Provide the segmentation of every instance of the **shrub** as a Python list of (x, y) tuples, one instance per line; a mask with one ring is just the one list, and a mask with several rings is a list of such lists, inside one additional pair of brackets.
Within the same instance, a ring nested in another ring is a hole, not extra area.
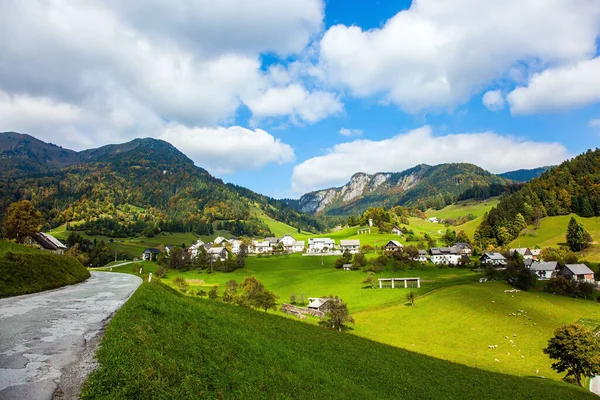
[(160, 278), (163, 278), (167, 276), (167, 270), (165, 267), (161, 266), (162, 267), (159, 267), (155, 273), (155, 277), (156, 276)]
[(178, 276), (174, 278), (173, 283), (180, 291), (185, 292), (189, 289), (189, 285), (186, 279), (180, 276)]

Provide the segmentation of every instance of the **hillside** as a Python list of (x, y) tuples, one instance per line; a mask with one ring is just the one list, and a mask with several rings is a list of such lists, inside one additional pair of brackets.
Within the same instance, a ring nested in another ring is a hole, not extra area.
[(216, 221), (230, 222), (234, 236), (249, 235), (266, 236), (271, 234), (269, 226), (250, 212), (253, 207), (258, 207), (269, 217), (307, 231), (319, 231), (324, 228), (314, 217), (300, 213), (282, 202), (234, 185), (227, 185), (198, 166), (169, 143), (154, 139), (136, 139), (127, 143), (76, 152), (45, 143), (26, 135), (3, 133), (0, 137), (3, 151), (1, 160), (10, 164), (10, 168), (0, 170), (0, 216), (12, 201), (29, 198), (49, 222), (47, 228), (54, 228), (70, 222), (69, 228), (85, 231), (90, 234), (114, 237), (151, 236), (161, 231), (176, 232), (193, 232), (199, 235), (212, 235)]
[(538, 222), (543, 218), (549, 216), (567, 215), (573, 213), (585, 218), (600, 216), (600, 150), (589, 151), (545, 172), (539, 177), (532, 180), (517, 192), (502, 198), (497, 207), (491, 210), (478, 229), (477, 233), (477, 240), (494, 244), (504, 245), (514, 240), (527, 225)]
[(334, 399), (463, 399), (467, 398), (506, 399), (552, 398), (557, 399), (594, 399), (594, 395), (584, 390), (556, 381), (531, 378), (522, 378), (480, 370), (381, 344), (349, 334), (344, 334), (262, 312), (254, 311), (213, 301), (184, 297), (158, 283), (143, 284), (110, 323), (98, 354), (99, 369), (91, 375), (82, 394), (82, 399), (217, 398), (253, 399), (257, 398)]
[(527, 182), (533, 179), (538, 177), (548, 170), (554, 167), (552, 166), (546, 166), (533, 169), (523, 169), (512, 171), (506, 172), (498, 175), (507, 179), (517, 182)]
[(302, 212), (311, 213), (325, 213), (329, 215), (355, 215), (360, 214), (369, 207), (378, 206), (392, 207), (396, 205), (410, 205), (417, 206), (424, 210), (428, 208), (441, 208), (463, 198), (466, 191), (471, 191), (470, 197), (484, 198), (502, 193), (504, 187), (513, 183), (507, 179), (492, 174), (472, 164), (459, 163), (431, 166), (423, 164), (399, 173), (377, 173), (372, 175), (364, 173), (356, 173), (347, 184), (341, 187), (322, 190), (305, 194), (298, 201), (289, 202)]

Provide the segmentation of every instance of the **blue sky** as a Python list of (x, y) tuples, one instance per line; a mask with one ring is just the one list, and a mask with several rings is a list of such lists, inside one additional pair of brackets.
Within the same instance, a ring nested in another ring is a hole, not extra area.
[(275, 197), (297, 197), (306, 191), (344, 184), (354, 172), (400, 171), (420, 163), (471, 162), (495, 172), (553, 164), (597, 146), (600, 133), (600, 2), (581, 0), (552, 0), (542, 5), (536, 0), (507, 0), (499, 3), (467, 0), (381, 1), (377, 2), (302, 0), (223, 0), (183, 0), (175, 6), (165, 1), (45, 1), (0, 3), (0, 35), (8, 40), (0, 41), (0, 131), (20, 131), (69, 148), (82, 149), (149, 136), (168, 140), (205, 169), (223, 179)]

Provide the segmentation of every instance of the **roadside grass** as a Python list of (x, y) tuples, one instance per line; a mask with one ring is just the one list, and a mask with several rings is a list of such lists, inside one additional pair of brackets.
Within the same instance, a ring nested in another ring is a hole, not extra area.
[(58, 255), (26, 246), (0, 240), (0, 298), (32, 293), (77, 283), (87, 279), (90, 275), (84, 266), (77, 260), (68, 256)]
[(457, 218), (467, 216), (468, 214), (472, 214), (476, 217), (482, 216), (487, 212), (491, 210), (491, 208), (496, 207), (499, 202), (499, 197), (492, 197), (485, 201), (469, 200), (460, 201), (455, 204), (447, 206), (440, 210), (428, 209), (426, 212), (427, 217), (436, 217), (440, 219)]
[(157, 282), (143, 284), (110, 322), (97, 355), (100, 367), (87, 379), (81, 399), (186, 399), (190, 398), (281, 399), (463, 399), (467, 398), (510, 399), (550, 398), (557, 399), (594, 399), (594, 395), (580, 388), (556, 381), (509, 376), (468, 367), (370, 341), (353, 335), (340, 333), (270, 314), (221, 303), (216, 301), (185, 297)]
[[(557, 328), (566, 324), (584, 321), (587, 326), (598, 323), (600, 316), (600, 308), (593, 302), (538, 292), (504, 293), (511, 286), (498, 282), (488, 282), (483, 284), (464, 285), (446, 288), (416, 299), (415, 307), (399, 305), (376, 310), (366, 310), (353, 314), (356, 321), (354, 333), (381, 342), (443, 359), (493, 371), (522, 376), (542, 376), (559, 381), (564, 375), (552, 371), (550, 359), (542, 352)], [(499, 348), (488, 349), (493, 345)]]

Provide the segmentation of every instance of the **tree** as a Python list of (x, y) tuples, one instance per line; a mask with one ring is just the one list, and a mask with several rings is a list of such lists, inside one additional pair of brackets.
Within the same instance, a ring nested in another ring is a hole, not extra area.
[(353, 266), (358, 268), (366, 266), (367, 262), (366, 258), (365, 258), (364, 254), (360, 253), (356, 254), (354, 256)]
[(196, 294), (202, 298), (207, 296), (207, 292), (205, 290), (199, 289), (201, 290), (198, 290)]
[(6, 219), (4, 223), (4, 236), (9, 239), (15, 239), (18, 243), (22, 243), (26, 237), (31, 236), (39, 231), (44, 222), (40, 212), (36, 210), (31, 202), (27, 200), (23, 200), (18, 202), (13, 203), (8, 207)]
[(237, 295), (239, 286), (237, 282), (235, 280), (231, 280), (226, 283), (226, 287), (224, 292), (222, 296), (222, 300), (227, 303), (230, 303), (234, 301)]
[(589, 234), (585, 230), (584, 226), (578, 222), (573, 216), (569, 222), (567, 229), (567, 233), (566, 237), (568, 246), (573, 252), (580, 251), (588, 247), (591, 238)]
[(290, 304), (295, 305), (297, 300), (296, 296), (293, 292), (290, 296)]
[(407, 295), (407, 301), (413, 306), (415, 302), (416, 296), (414, 292), (409, 292)]
[(237, 253), (236, 262), (236, 267), (239, 268), (243, 268), (245, 265), (245, 260), (247, 253), (247, 245), (243, 243), (240, 245), (240, 249), (238, 255)]
[(170, 252), (168, 256), (167, 261), (168, 268), (173, 269), (182, 269), (185, 265), (184, 253), (183, 249), (176, 247), (174, 247)]
[(329, 300), (325, 304), (325, 323), (333, 329), (337, 329), (340, 333), (344, 327), (344, 323), (354, 323), (354, 319), (350, 316), (348, 312), (347, 305), (340, 299), (336, 295), (336, 297), (330, 295), (327, 299)]
[(594, 333), (582, 326), (577, 324), (562, 326), (556, 330), (554, 337), (549, 340), (548, 347), (543, 350), (553, 360), (559, 360), (551, 365), (558, 372), (567, 372), (566, 378), (572, 376), (577, 384), (581, 386), (581, 377), (591, 377), (600, 373), (600, 341)]
[(377, 278), (376, 280), (375, 275), (373, 272), (369, 272), (367, 276), (367, 277), (361, 282), (367, 284), (373, 289), (375, 288), (377, 283)]
[(187, 292), (189, 285), (186, 279), (180, 276), (178, 276), (173, 279), (173, 283), (177, 286), (177, 288), (183, 292)]
[(208, 297), (211, 299), (217, 299), (218, 297), (218, 286), (213, 286), (210, 291), (209, 290)]
[(275, 310), (276, 308), (278, 296), (268, 290), (264, 289), (255, 295), (253, 305), (256, 308), (264, 309), (265, 313), (269, 308)]
[(456, 237), (456, 241), (459, 243), (466, 243), (470, 244), (471, 243), (470, 239), (463, 229), (462, 231), (459, 231)]

